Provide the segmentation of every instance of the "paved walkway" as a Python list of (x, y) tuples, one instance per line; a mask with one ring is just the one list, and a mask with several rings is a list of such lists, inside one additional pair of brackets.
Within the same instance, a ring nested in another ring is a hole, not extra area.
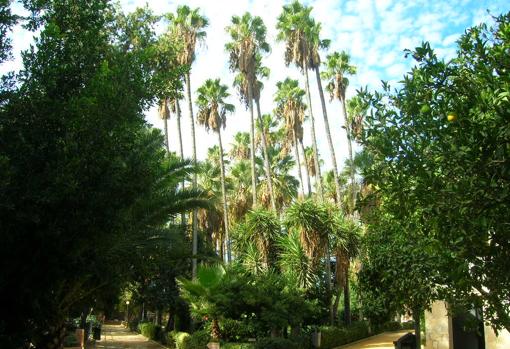
[(393, 342), (405, 334), (412, 331), (406, 330), (401, 331), (391, 332), (386, 332), (363, 340), (353, 343), (336, 348), (334, 349), (394, 349), (394, 345)]
[(94, 348), (99, 349), (164, 349), (165, 347), (160, 344), (149, 340), (145, 337), (139, 334), (131, 332), (122, 326), (121, 325), (107, 324), (103, 324), (102, 329), (101, 340), (86, 347), (92, 349)]

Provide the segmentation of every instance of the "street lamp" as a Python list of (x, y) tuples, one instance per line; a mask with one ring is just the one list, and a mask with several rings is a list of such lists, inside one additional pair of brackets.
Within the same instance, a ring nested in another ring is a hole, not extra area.
[(129, 326), (129, 317), (128, 319), (129, 311), (129, 307), (130, 301), (128, 300), (127, 299), (125, 303), (126, 305), (126, 325)]

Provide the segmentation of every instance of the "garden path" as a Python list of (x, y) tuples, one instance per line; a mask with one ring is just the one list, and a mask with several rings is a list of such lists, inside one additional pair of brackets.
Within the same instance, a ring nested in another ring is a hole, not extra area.
[(114, 324), (104, 324), (102, 328), (101, 340), (95, 342), (95, 345), (93, 344), (86, 347), (92, 349), (94, 348), (99, 349), (164, 349), (165, 347), (153, 341), (148, 340), (147, 338), (137, 333), (131, 332), (122, 325)]
[(411, 331), (407, 330), (392, 332), (387, 332), (353, 343), (349, 344), (335, 348), (336, 349), (394, 349), (393, 341), (395, 341), (402, 336)]

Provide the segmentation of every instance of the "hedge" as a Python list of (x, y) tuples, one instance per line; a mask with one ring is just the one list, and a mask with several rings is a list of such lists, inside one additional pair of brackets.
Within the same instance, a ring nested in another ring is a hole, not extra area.
[(142, 335), (152, 340), (158, 340), (162, 330), (161, 326), (153, 324), (154, 323), (145, 322), (139, 324), (138, 327), (139, 330)]
[(360, 322), (352, 325), (348, 327), (338, 327), (324, 326), (320, 328), (321, 334), (321, 349), (329, 349), (368, 337), (369, 335), (368, 325), (364, 322)]
[(221, 345), (221, 349), (255, 349), (255, 344), (253, 343), (222, 343)]

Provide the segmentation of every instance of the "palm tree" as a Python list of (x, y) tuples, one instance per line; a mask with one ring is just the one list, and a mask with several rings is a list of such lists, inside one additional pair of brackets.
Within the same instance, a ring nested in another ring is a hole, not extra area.
[[(336, 52), (326, 57), (326, 62), (324, 63), (326, 70), (321, 74), (323, 78), (329, 80), (326, 89), (329, 92), (331, 100), (338, 99), (341, 104), (341, 110), (344, 122), (344, 128), (346, 132), (348, 147), (349, 161), (353, 162), (352, 141), (352, 131), (348, 119), (345, 96), (349, 81), (346, 75), (351, 75), (356, 73), (356, 67), (350, 64), (350, 57), (344, 50), (340, 53)], [(351, 200), (351, 207), (354, 207), (355, 197), (355, 193), (353, 190)], [(351, 186), (354, 187), (354, 172), (351, 170)]]
[(158, 113), (160, 117), (164, 122), (165, 147), (168, 154), (170, 152), (169, 149), (168, 125), (168, 120), (170, 117), (170, 111), (168, 103), (168, 98), (163, 98), (159, 101), (158, 112)]
[(316, 284), (317, 284), (317, 278), (312, 267), (310, 259), (307, 255), (301, 243), (299, 234), (295, 231), (292, 231), (285, 235), (280, 237), (278, 241), (278, 247), (280, 251), (278, 257), (278, 263), (280, 268), (284, 274), (288, 275), (290, 279), (295, 281), (297, 287), (302, 288), (309, 288)]
[(227, 113), (233, 113), (235, 109), (233, 104), (229, 104), (224, 100), (230, 96), (227, 90), (227, 86), (220, 83), (220, 79), (207, 79), (202, 86), (197, 89), (198, 96), (196, 102), (199, 109), (198, 116), (198, 123), (205, 126), (207, 131), (211, 129), (218, 134), (218, 143), (220, 155), (221, 182), (224, 217), (224, 230), (227, 255), (227, 259), (230, 263), (231, 257), (228, 233), (228, 209), (226, 193), (225, 178), (225, 170), (223, 148), (221, 134), (221, 128), (225, 128), (226, 122), (226, 117)]
[(239, 222), (246, 214), (252, 206), (251, 186), (250, 179), (251, 166), (248, 159), (241, 159), (233, 164), (230, 169), (229, 178), (232, 188), (230, 195), (229, 218), (231, 218), (232, 223)]
[[(186, 5), (178, 6), (176, 15), (171, 14), (167, 16), (171, 23), (173, 36), (182, 44), (182, 48), (179, 53), (177, 59), (180, 65), (189, 67), (185, 74), (186, 89), (191, 126), (192, 140), (192, 159), (196, 164), (196, 145), (193, 109), (191, 95), (190, 76), (191, 66), (195, 57), (195, 50), (197, 41), (205, 40), (206, 33), (203, 29), (208, 26), (208, 21), (206, 17), (200, 15), (198, 8), (192, 10)], [(196, 258), (198, 237), (197, 228), (197, 210), (194, 209), (192, 219), (192, 251), (193, 255), (192, 264), (192, 274), (195, 278), (197, 269), (197, 260)], [(194, 174), (192, 184), (195, 189), (197, 185), (197, 176)]]
[(337, 163), (335, 152), (331, 135), (325, 100), (322, 85), (320, 73), (320, 63), (321, 63), (319, 51), (321, 49), (329, 48), (330, 40), (320, 40), (320, 33), (321, 27), (320, 23), (317, 23), (311, 27), (308, 33), (310, 42), (309, 48), (311, 52), (309, 56), (308, 68), (315, 71), (318, 90), (320, 98), (323, 115), (323, 119), (331, 158), (334, 179), (336, 198), (336, 202), (341, 205), (341, 194)]
[(281, 229), (279, 220), (274, 212), (275, 211), (268, 211), (264, 209), (255, 209), (247, 213), (244, 226), (246, 230), (246, 233), (249, 238), (254, 244), (261, 255), (264, 264), (266, 268), (274, 265), (276, 258), (276, 242), (280, 233)]
[(181, 295), (190, 305), (192, 314), (198, 319), (201, 319), (205, 316), (212, 318), (211, 334), (212, 340), (218, 341), (220, 337), (220, 328), (218, 322), (221, 312), (215, 305), (214, 297), (218, 294), (218, 287), (221, 285), (226, 273), (224, 267), (220, 265), (215, 265), (211, 266), (201, 266), (198, 271), (196, 278), (192, 280), (181, 278), (177, 279)]
[(234, 141), (231, 145), (231, 149), (229, 153), (230, 159), (241, 160), (246, 160), (250, 158), (250, 138), (249, 133), (245, 132), (237, 132), (234, 136)]
[[(248, 101), (248, 105), (250, 113), (250, 133), (252, 176), (252, 194), (254, 207), (256, 206), (257, 200), (256, 188), (257, 184), (255, 162), (255, 126), (253, 108), (254, 90), (257, 90), (257, 95), (260, 96), (260, 89), (256, 89), (257, 85), (257, 68), (261, 66), (260, 52), (269, 52), (270, 48), (265, 38), (267, 30), (261, 18), (257, 16), (253, 16), (247, 12), (242, 17), (236, 16), (232, 16), (232, 24), (225, 29), (230, 34), (232, 41), (224, 45), (230, 56), (230, 67), (231, 71), (238, 71), (244, 81), (240, 83), (241, 98)], [(263, 144), (266, 176), (272, 198), (272, 186), (269, 162), (267, 155), (267, 145), (263, 136)], [(274, 200), (275, 199), (271, 198), (273, 209), (275, 209)], [(246, 85), (246, 89), (242, 86)]]
[(279, 32), (277, 38), (280, 41), (285, 41), (286, 45), (285, 58), (285, 62), (287, 66), (292, 62), (303, 71), (305, 78), (305, 87), (311, 124), (312, 145), (314, 150), (314, 163), (318, 181), (317, 184), (319, 196), (322, 198), (323, 194), (320, 171), (320, 166), (318, 162), (318, 153), (315, 129), (315, 121), (312, 108), (308, 74), (310, 55), (311, 54), (309, 32), (315, 25), (314, 21), (310, 17), (311, 8), (301, 5), (297, 0), (283, 7), (283, 12), (278, 18), (277, 28)]
[(334, 304), (335, 318), (337, 317), (337, 312), (340, 296), (342, 289), (344, 294), (344, 320), (346, 324), (351, 324), (350, 299), (349, 270), (351, 261), (358, 256), (362, 229), (360, 224), (351, 217), (343, 217), (340, 212), (336, 212), (337, 228), (332, 240), (333, 250), (336, 257), (336, 270), (335, 274), (337, 283), (337, 293)]
[(328, 235), (331, 230), (331, 218), (326, 206), (311, 199), (307, 199), (294, 202), (286, 211), (286, 215), (285, 222), (289, 230), (299, 234), (300, 241), (304, 249), (307, 256), (311, 260), (313, 265), (317, 267), (320, 258), (324, 256), (328, 248)]
[(288, 136), (291, 140), (291, 144), (294, 146), (296, 159), (298, 167), (298, 171), (301, 185), (301, 193), (304, 198), (304, 183), (300, 164), (301, 164), (299, 152), (299, 142), (302, 141), (303, 135), (303, 126), (305, 111), (307, 107), (303, 100), (305, 93), (305, 91), (300, 88), (297, 81), (287, 78), (282, 82), (277, 82), (277, 91), (274, 99), (276, 103), (275, 115), (283, 119)]

